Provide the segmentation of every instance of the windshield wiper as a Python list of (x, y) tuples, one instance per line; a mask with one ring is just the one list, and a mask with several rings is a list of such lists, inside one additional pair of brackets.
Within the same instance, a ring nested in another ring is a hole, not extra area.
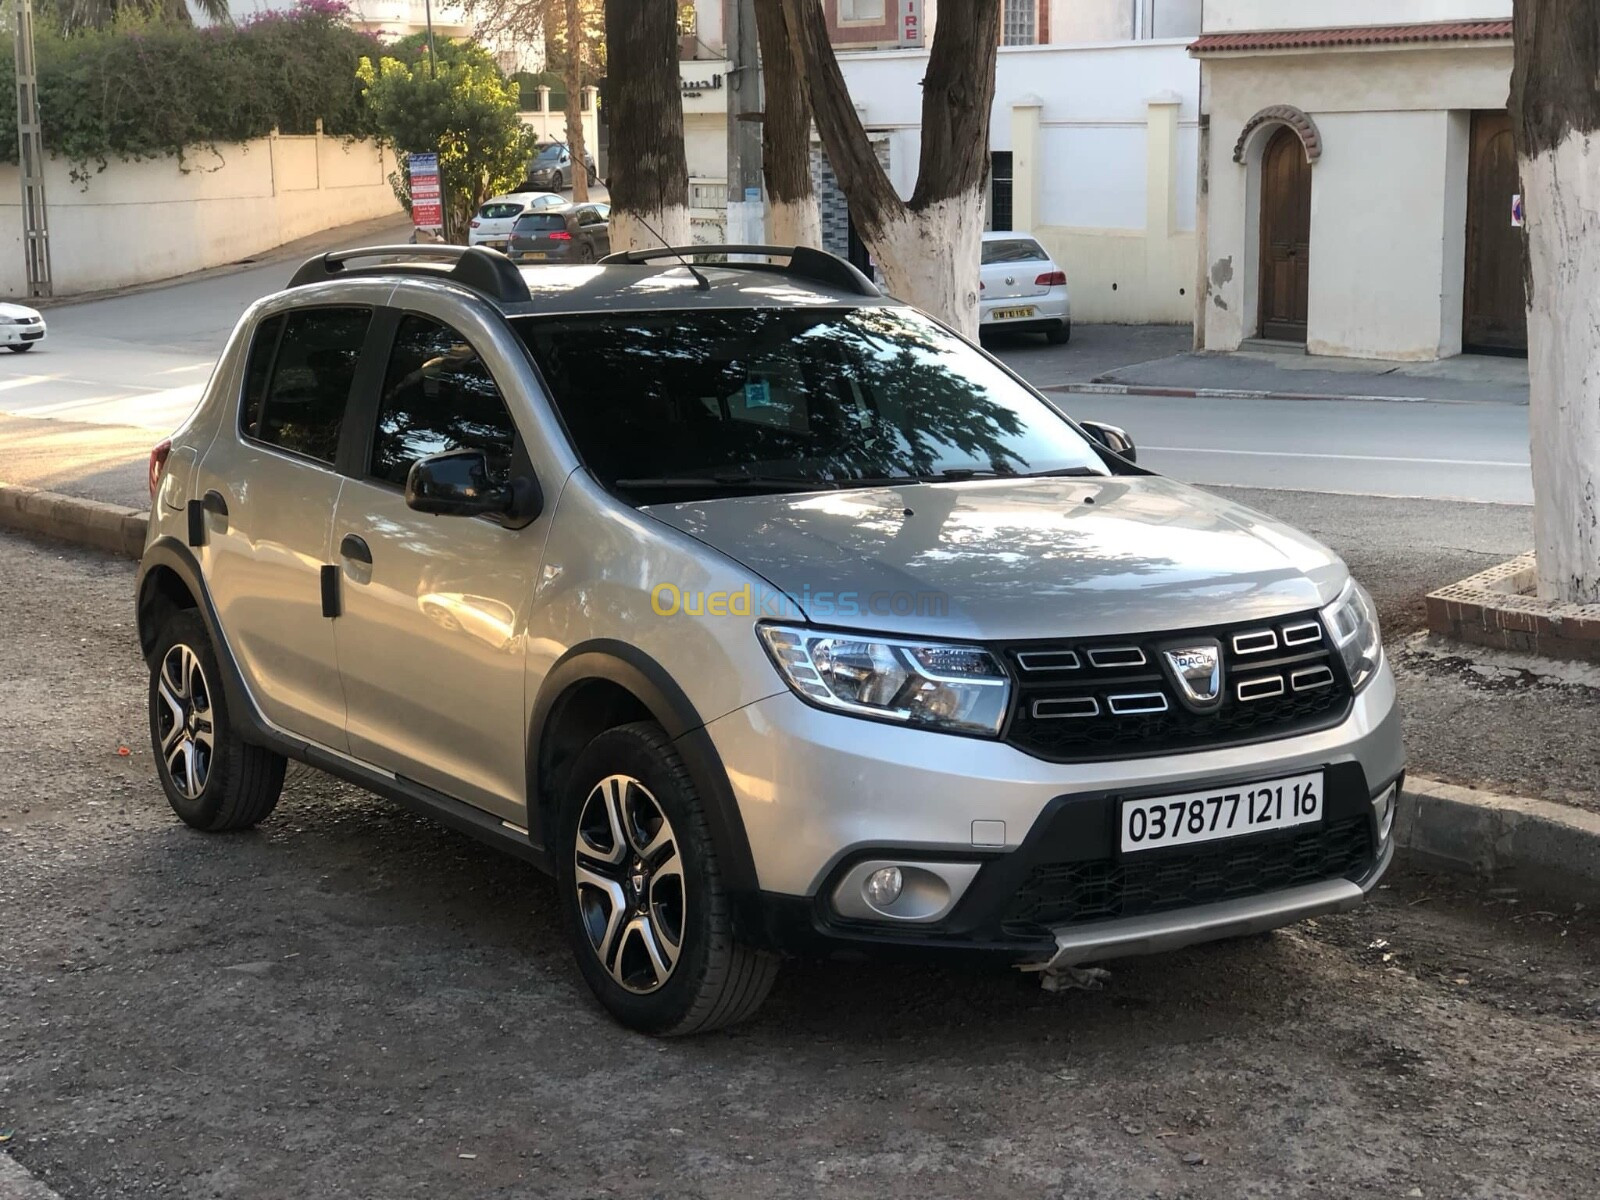
[(1104, 477), (1106, 472), (1090, 467), (1077, 466), (1065, 468), (1026, 473), (1017, 477), (1024, 478), (1075, 477)]
[(824, 481), (792, 477), (733, 474), (697, 476), (619, 478), (614, 486), (629, 490), (670, 489), (709, 489), (750, 488), (756, 490), (770, 490), (777, 488), (792, 490), (835, 490), (840, 485)]

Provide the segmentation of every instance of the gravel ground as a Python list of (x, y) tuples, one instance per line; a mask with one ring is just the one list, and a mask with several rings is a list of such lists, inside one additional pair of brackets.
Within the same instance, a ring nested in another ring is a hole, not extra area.
[(8, 637), (0, 645), (0, 1013), (0, 1129), (16, 1129), (3, 1149), (67, 1197), (501, 1196), (852, 1197), (893, 1188), (931, 1197), (1590, 1196), (1600, 1164), (1600, 927), (1590, 910), (1398, 872), (1367, 909), (1254, 940), (1118, 964), (1105, 992), (1049, 995), (1017, 974), (791, 963), (759, 1019), (729, 1034), (664, 1045), (620, 1032), (590, 1002), (557, 931), (553, 887), (530, 869), (311, 771), (296, 770), (277, 814), (254, 833), (207, 838), (172, 819), (151, 776), (140, 667), (131, 637), (130, 564), (0, 535)]

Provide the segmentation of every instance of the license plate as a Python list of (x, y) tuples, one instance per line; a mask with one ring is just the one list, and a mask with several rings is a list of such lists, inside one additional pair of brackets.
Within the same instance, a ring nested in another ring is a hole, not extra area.
[(1016, 319), (1032, 317), (1035, 312), (1034, 306), (995, 309), (993, 315), (993, 320), (1001, 320)]
[(1318, 772), (1178, 795), (1125, 801), (1120, 812), (1121, 851), (1128, 853), (1224, 839), (1319, 822), (1323, 814), (1323, 772)]
[(542, 251), (526, 251), (520, 256), (524, 259), (535, 260), (543, 260), (548, 257), (547, 253)]

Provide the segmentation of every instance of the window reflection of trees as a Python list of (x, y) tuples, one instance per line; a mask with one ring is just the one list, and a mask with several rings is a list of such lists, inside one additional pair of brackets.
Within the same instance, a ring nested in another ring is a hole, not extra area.
[(487, 454), (492, 478), (502, 482), (509, 479), (515, 436), (512, 422), (496, 383), (476, 351), (454, 330), (424, 317), (406, 316), (399, 327), (385, 383), (373, 451), (372, 476), (403, 487), (410, 467), (419, 458), (456, 449), (478, 449)]
[(1099, 459), (1074, 431), (983, 356), (924, 318), (901, 308), (865, 308), (850, 311), (742, 310), (602, 315), (531, 322), (522, 329), (585, 460), (603, 480), (645, 476), (699, 476), (738, 472), (829, 482), (972, 471), (1008, 473), (1079, 468), (1102, 470)]

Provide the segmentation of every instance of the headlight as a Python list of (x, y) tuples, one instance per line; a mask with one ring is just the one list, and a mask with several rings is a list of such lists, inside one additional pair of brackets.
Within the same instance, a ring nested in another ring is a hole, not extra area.
[(1381, 638), (1375, 605), (1367, 591), (1352, 579), (1336, 601), (1322, 610), (1322, 618), (1342, 658), (1353, 689), (1358, 692), (1377, 672), (1382, 656)]
[(918, 726), (993, 736), (999, 733), (1008, 709), (1010, 681), (991, 653), (981, 647), (815, 631), (802, 628), (763, 624), (757, 630), (782, 675), (796, 693), (821, 707)]

